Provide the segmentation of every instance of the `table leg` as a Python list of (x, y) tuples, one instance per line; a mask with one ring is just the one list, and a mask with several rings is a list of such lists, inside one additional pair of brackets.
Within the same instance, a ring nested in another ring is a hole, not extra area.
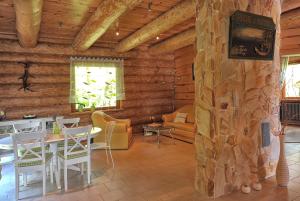
[(172, 129), (169, 129), (169, 134), (172, 138), (173, 144), (175, 144), (175, 140), (172, 134)]
[(58, 171), (60, 171), (58, 164), (59, 160), (58, 162), (57, 153), (57, 145), (56, 143), (52, 143), (51, 145), (50, 143), (50, 150), (53, 154), (53, 163), (54, 169), (53, 167), (54, 171), (56, 184), (58, 189), (61, 189), (60, 179)]

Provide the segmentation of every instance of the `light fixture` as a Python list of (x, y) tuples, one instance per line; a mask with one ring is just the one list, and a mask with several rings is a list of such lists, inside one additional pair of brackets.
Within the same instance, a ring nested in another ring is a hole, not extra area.
[(156, 36), (156, 40), (159, 40), (161, 38), (158, 36)]
[(120, 35), (119, 26), (119, 21), (117, 21), (116, 24), (116, 30), (115, 35), (118, 36)]
[(149, 1), (148, 4), (148, 11), (151, 12), (152, 10), (152, 1)]

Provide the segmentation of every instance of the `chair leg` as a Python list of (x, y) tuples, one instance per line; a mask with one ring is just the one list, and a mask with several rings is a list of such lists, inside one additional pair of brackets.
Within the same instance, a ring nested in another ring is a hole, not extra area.
[(107, 147), (105, 147), (106, 156), (107, 162), (108, 165), (109, 163), (108, 154)]
[(114, 161), (112, 155), (111, 148), (109, 146), (109, 151), (112, 163), (113, 169), (114, 167)]
[(61, 173), (61, 162), (59, 158), (57, 160), (57, 177), (58, 177), (56, 182), (58, 182), (58, 186), (60, 186), (60, 182), (61, 176), (60, 177)]
[[(19, 198), (19, 174), (17, 169), (15, 169), (15, 186), (16, 184), (15, 189), (15, 197), (17, 201)], [(23, 175), (24, 177), (24, 174)]]
[(26, 188), (27, 184), (27, 174), (25, 173), (21, 174), (23, 175), (23, 184)]
[(64, 181), (65, 191), (69, 190), (68, 189), (67, 176), (67, 164), (68, 163), (64, 162)]
[(87, 170), (88, 184), (92, 183), (91, 182), (91, 162), (89, 159), (87, 162), (87, 167), (88, 165)]
[(42, 171), (43, 177), (43, 194), (45, 197), (46, 193), (46, 166), (44, 166)]
[(53, 159), (51, 159), (50, 166), (50, 182), (53, 183)]
[(81, 165), (81, 175), (85, 174), (84, 173), (84, 162), (82, 162)]

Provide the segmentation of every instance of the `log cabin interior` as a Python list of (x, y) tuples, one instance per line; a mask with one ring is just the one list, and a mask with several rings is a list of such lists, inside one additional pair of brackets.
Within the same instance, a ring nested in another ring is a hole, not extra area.
[(231, 200), (300, 200), (300, 131), (297, 127), (300, 121), (300, 0), (294, 0), (63, 0), (0, 0), (0, 200), (49, 200), (150, 201), (155, 200), (164, 201)]

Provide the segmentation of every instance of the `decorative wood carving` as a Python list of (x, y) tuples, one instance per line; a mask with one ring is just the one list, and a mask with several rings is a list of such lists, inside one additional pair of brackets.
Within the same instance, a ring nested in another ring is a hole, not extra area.
[(16, 15), (16, 27), (20, 44), (24, 47), (35, 47), (37, 43), (42, 15), (43, 0), (14, 0), (14, 4)]
[(102, 1), (93, 15), (92, 15), (76, 37), (73, 43), (74, 49), (81, 51), (87, 50), (91, 46), (97, 41), (99, 37), (101, 37), (116, 20), (123, 14), (137, 5), (143, 1), (141, 0), (106, 0)]
[(28, 91), (34, 91), (31, 89), (31, 85), (32, 84), (28, 83), (29, 76), (30, 77), (34, 78), (34, 76), (29, 73), (30, 63), (26, 62), (18, 62), (24, 65), (24, 73), (21, 77), (17, 78), (22, 80), (22, 87), (19, 88), (19, 90), (23, 89), (25, 91), (23, 92)]
[(160, 43), (154, 45), (149, 48), (150, 53), (154, 55), (156, 55), (170, 52), (190, 45), (194, 43), (195, 41), (196, 36), (196, 32), (194, 28), (191, 28), (168, 39)]
[(195, 14), (195, 0), (185, 0), (177, 5), (173, 8), (157, 18), (129, 36), (121, 41), (116, 47), (116, 52), (125, 52), (134, 48), (149, 40), (170, 29), (176, 25), (181, 23), (188, 19), (193, 17)]

